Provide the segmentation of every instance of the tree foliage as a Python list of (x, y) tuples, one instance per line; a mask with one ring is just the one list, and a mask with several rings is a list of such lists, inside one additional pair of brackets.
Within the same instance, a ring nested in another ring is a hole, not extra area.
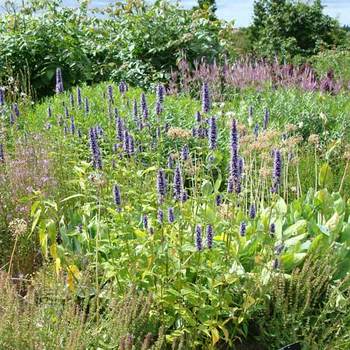
[(251, 28), (251, 38), (255, 51), (264, 56), (271, 57), (276, 55), (289, 58), (288, 57), (297, 55), (304, 56), (309, 56), (315, 54), (325, 47), (331, 47), (340, 44), (344, 36), (344, 32), (340, 27), (338, 21), (323, 13), (323, 6), (320, 0), (316, 0), (312, 3), (308, 3), (292, 0), (256, 0), (254, 4), (254, 13), (253, 24)]

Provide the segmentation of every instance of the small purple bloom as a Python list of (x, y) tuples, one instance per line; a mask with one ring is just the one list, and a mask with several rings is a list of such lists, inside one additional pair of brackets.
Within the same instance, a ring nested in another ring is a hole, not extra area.
[(240, 229), (239, 232), (241, 237), (244, 237), (246, 234), (246, 228), (247, 226), (245, 222), (243, 220), (240, 225)]
[(217, 128), (216, 119), (214, 116), (210, 118), (209, 123), (209, 146), (210, 150), (215, 150), (217, 146)]
[(182, 197), (183, 187), (183, 183), (180, 165), (178, 163), (175, 169), (173, 186), (174, 190), (174, 197), (175, 199), (180, 201)]
[(70, 119), (71, 121), (70, 130), (73, 136), (75, 133), (75, 128), (76, 130), (75, 125), (75, 121), (73, 116), (71, 116)]
[(206, 82), (204, 82), (202, 86), (202, 109), (203, 113), (208, 113), (210, 109), (210, 97), (208, 83)]
[(133, 104), (133, 114), (134, 120), (137, 120), (138, 118), (138, 107), (136, 99), (134, 99)]
[(215, 202), (216, 206), (221, 206), (222, 202), (222, 196), (219, 194), (218, 194), (215, 199)]
[(251, 204), (249, 210), (249, 216), (251, 219), (255, 219), (256, 217), (256, 208), (255, 204)]
[(70, 101), (71, 107), (74, 107), (74, 97), (73, 93), (70, 93)]
[(124, 127), (124, 123), (121, 117), (117, 117), (116, 122), (116, 129), (117, 139), (122, 142), (124, 141), (124, 131), (125, 133)]
[(147, 120), (148, 118), (148, 109), (146, 97), (144, 92), (143, 94), (142, 92), (141, 97), (141, 109), (144, 120)]
[(117, 207), (120, 207), (121, 203), (121, 199), (120, 190), (119, 186), (116, 183), (113, 187), (113, 190), (114, 202)]
[(18, 118), (20, 114), (19, 110), (18, 105), (19, 104), (15, 103), (13, 105), (13, 111), (16, 117)]
[(77, 91), (77, 103), (79, 107), (80, 109), (82, 104), (82, 99), (81, 90), (78, 86)]
[(108, 99), (109, 103), (114, 103), (113, 94), (113, 89), (112, 85), (108, 85), (107, 90)]
[(199, 111), (197, 111), (195, 115), (195, 119), (197, 123), (200, 123), (202, 118), (201, 119), (201, 115)]
[(259, 125), (257, 122), (254, 128), (254, 134), (256, 138), (259, 136)]
[(207, 237), (207, 245), (208, 249), (211, 249), (213, 245), (213, 226), (211, 225), (207, 225), (206, 231)]
[(181, 157), (183, 161), (184, 161), (188, 160), (189, 156), (189, 149), (188, 145), (187, 145), (183, 146), (183, 147), (181, 151)]
[(157, 190), (160, 201), (162, 201), (164, 198), (166, 194), (166, 182), (165, 173), (163, 169), (159, 169), (157, 177)]
[(196, 245), (197, 251), (201, 251), (202, 249), (202, 228), (200, 224), (197, 224), (195, 229), (196, 241)]
[(63, 92), (64, 91), (63, 82), (62, 73), (61, 68), (57, 68), (56, 71), (56, 93), (58, 94)]
[(163, 224), (164, 218), (164, 213), (162, 209), (158, 209), (157, 216), (158, 222), (159, 224)]
[(102, 169), (102, 158), (100, 149), (98, 143), (97, 136), (95, 128), (90, 128), (89, 134), (90, 140), (90, 145), (92, 157), (93, 165), (95, 169)]
[(271, 235), (274, 235), (276, 231), (275, 223), (271, 223), (270, 226), (269, 230), (270, 230)]
[(142, 221), (144, 229), (146, 229), (147, 231), (148, 227), (148, 218), (146, 214), (144, 214), (142, 218)]
[(187, 201), (188, 199), (188, 194), (186, 190), (184, 190), (181, 195), (181, 202), (183, 202), (183, 203)]
[(168, 163), (167, 165), (169, 169), (173, 169), (174, 165), (174, 161), (172, 156), (171, 153), (168, 157)]
[(168, 222), (170, 223), (174, 223), (175, 221), (175, 219), (174, 208), (170, 207), (168, 209)]
[(156, 105), (155, 110), (156, 115), (160, 115), (162, 112), (162, 106), (160, 102), (158, 101), (156, 101)]
[(158, 103), (159, 101), (160, 105), (162, 105), (164, 101), (164, 97), (165, 89), (163, 85), (162, 84), (158, 84), (156, 89), (157, 101)]
[(11, 126), (13, 126), (15, 123), (15, 117), (13, 113), (11, 111), (10, 115), (9, 120)]
[(280, 262), (278, 258), (276, 258), (273, 260), (272, 267), (274, 270), (275, 270), (279, 268), (280, 266)]
[(282, 166), (282, 159), (281, 154), (279, 150), (275, 150), (274, 152), (274, 156), (273, 175), (273, 181), (272, 190), (271, 188), (272, 193), (277, 193), (281, 182)]

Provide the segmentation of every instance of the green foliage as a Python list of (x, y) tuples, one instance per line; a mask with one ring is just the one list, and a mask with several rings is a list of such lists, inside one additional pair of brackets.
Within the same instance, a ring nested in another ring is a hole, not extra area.
[(259, 54), (266, 57), (272, 57), (277, 56), (289, 59), (289, 58), (297, 55), (304, 56), (309, 56), (317, 53), (322, 48), (340, 44), (344, 38), (345, 33), (340, 27), (338, 22), (327, 15), (323, 14), (323, 7), (320, 1), (315, 1), (311, 4), (298, 1), (284, 0), (257, 0), (254, 5), (254, 17), (253, 24), (251, 28), (251, 37), (255, 51)]

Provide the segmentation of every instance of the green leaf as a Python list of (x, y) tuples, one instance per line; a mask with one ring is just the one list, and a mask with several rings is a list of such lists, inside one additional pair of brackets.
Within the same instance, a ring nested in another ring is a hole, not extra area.
[(323, 188), (331, 188), (331, 187), (333, 183), (333, 176), (331, 168), (329, 164), (328, 163), (324, 163), (321, 167), (320, 169), (319, 176), (319, 185)]

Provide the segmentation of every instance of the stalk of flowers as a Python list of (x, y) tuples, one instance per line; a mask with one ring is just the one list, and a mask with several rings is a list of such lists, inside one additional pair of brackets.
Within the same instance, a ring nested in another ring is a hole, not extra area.
[(141, 96), (141, 108), (143, 119), (146, 120), (148, 119), (148, 109), (146, 97), (145, 93), (142, 93)]
[(2, 143), (0, 143), (0, 162), (4, 163), (3, 162), (5, 161), (4, 152), (4, 147)]
[(124, 96), (125, 94), (128, 90), (128, 86), (126, 82), (125, 81), (121, 81), (119, 85), (119, 92)]
[(157, 178), (157, 191), (160, 204), (161, 203), (164, 201), (164, 197), (166, 196), (167, 186), (166, 180), (165, 173), (163, 169), (159, 169), (158, 171)]
[(74, 107), (74, 97), (73, 93), (70, 93), (69, 97), (70, 99), (70, 104), (73, 109)]
[(14, 103), (13, 106), (13, 112), (16, 118), (17, 118), (21, 115), (20, 114), (19, 108), (17, 103)]
[(238, 139), (237, 121), (234, 119), (231, 124), (230, 143), (230, 165), (227, 192), (231, 194), (234, 190), (238, 195), (241, 191), (241, 181), (240, 163), (240, 159), (238, 155), (238, 146), (239, 148)]
[(169, 207), (168, 210), (168, 222), (171, 224), (175, 222), (175, 216), (174, 209), (173, 207)]
[(210, 98), (209, 87), (207, 82), (204, 82), (202, 86), (202, 112), (204, 113), (208, 113), (210, 109)]
[(180, 201), (181, 201), (182, 197), (183, 189), (183, 183), (182, 174), (179, 162), (175, 168), (173, 184), (174, 196), (175, 200)]
[(90, 128), (89, 133), (90, 142), (90, 146), (92, 157), (93, 167), (96, 169), (102, 169), (102, 158), (100, 148), (98, 144), (98, 141), (96, 132), (95, 128)]
[(123, 119), (121, 117), (117, 116), (116, 119), (116, 132), (117, 140), (120, 140), (118, 141), (123, 142), (124, 140), (124, 131), (125, 131)]
[(79, 107), (80, 109), (82, 105), (82, 99), (81, 90), (78, 86), (77, 91), (77, 103)]
[(5, 92), (4, 88), (0, 87), (0, 106), (4, 106), (5, 104)]
[(57, 68), (56, 71), (56, 94), (63, 93), (64, 89), (63, 85), (63, 81), (61, 68)]
[(120, 188), (119, 187), (116, 183), (113, 187), (113, 192), (114, 202), (118, 210), (120, 210), (121, 202)]
[(71, 123), (70, 128), (71, 134), (74, 135), (75, 133), (76, 128), (75, 125), (75, 120), (73, 116), (71, 116), (70, 119)]
[(201, 251), (203, 249), (202, 242), (202, 228), (200, 224), (197, 224), (195, 230), (195, 242), (197, 250), (197, 251)]
[(209, 121), (209, 136), (208, 134), (209, 148), (211, 150), (215, 150), (217, 147), (217, 142), (218, 134), (216, 120), (215, 116), (212, 116)]
[(272, 193), (277, 193), (281, 183), (282, 167), (282, 160), (281, 153), (279, 150), (275, 150), (274, 153), (273, 175), (273, 179), (272, 190), (271, 188)]
[(114, 102), (113, 91), (113, 87), (112, 85), (108, 85), (107, 89), (107, 93), (108, 99), (109, 104), (113, 104)]
[(209, 224), (209, 226), (208, 224), (206, 230), (207, 238), (206, 236), (207, 245), (208, 249), (212, 249), (213, 243), (213, 234), (214, 236), (213, 230), (213, 226)]
[(90, 111), (89, 100), (86, 96), (85, 101), (85, 114), (89, 114)]

